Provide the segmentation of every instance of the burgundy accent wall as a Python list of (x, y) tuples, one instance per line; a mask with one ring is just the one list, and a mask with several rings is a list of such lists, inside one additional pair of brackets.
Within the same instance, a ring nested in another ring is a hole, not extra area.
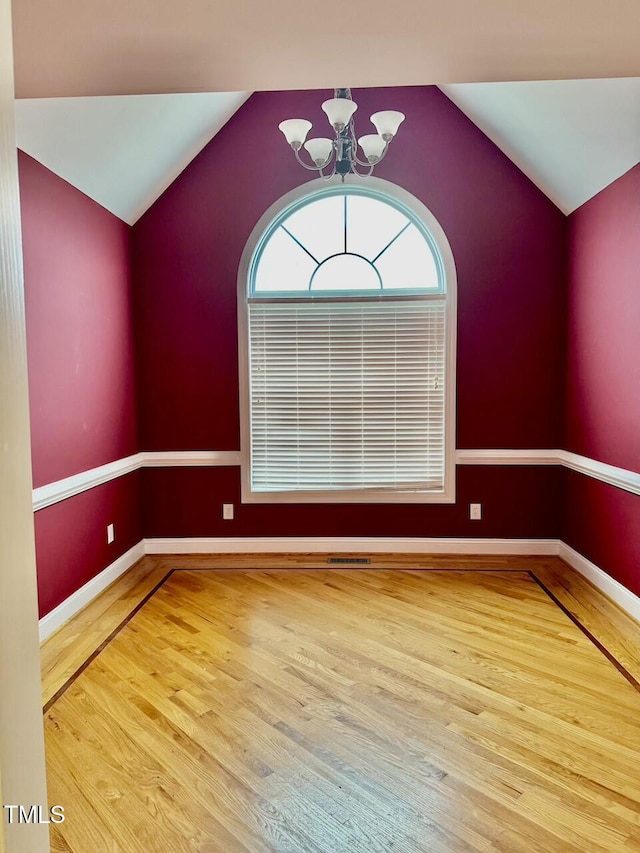
[(137, 452), (130, 242), (130, 227), (26, 154), (19, 152), (21, 207), (22, 216), (34, 486), (43, 485)]
[[(394, 105), (408, 116), (377, 175), (399, 184), (417, 196), (437, 216), (452, 246), (459, 277), (458, 447), (556, 447), (562, 433), (562, 397), (564, 341), (565, 216), (435, 87), (355, 90), (361, 129), (374, 109)], [(188, 449), (238, 449), (236, 287), (238, 264), (246, 241), (257, 220), (274, 201), (307, 179), (276, 127), (284, 115), (307, 115), (320, 135), (327, 124), (320, 107), (324, 92), (255, 93), (132, 229), (137, 301), (137, 336), (140, 343), (139, 393), (142, 442), (147, 450)]]
[[(23, 227), (34, 476), (36, 486), (145, 450), (239, 449), (236, 290), (239, 258), (255, 222), (274, 201), (304, 180), (276, 126), (287, 115), (308, 115), (319, 134), (327, 123), (320, 107), (325, 92), (256, 93), (132, 229), (25, 154), (19, 154)], [(431, 209), (450, 238), (458, 272), (458, 448), (551, 448), (559, 446), (631, 470), (640, 471), (640, 289), (640, 165), (567, 218), (435, 87), (355, 91), (361, 131), (374, 109), (400, 108), (408, 117), (377, 174), (408, 189)], [(460, 466), (457, 471), (456, 505), (241, 505), (238, 468), (151, 469), (124, 477), (35, 513), (41, 616), (48, 612), (142, 538), (217, 536), (382, 536), (536, 538), (561, 538), (640, 595), (640, 498), (577, 473), (550, 467)], [(483, 503), (483, 521), (468, 520), (468, 503)], [(233, 522), (221, 520), (222, 501), (237, 505)], [(108, 522), (116, 525), (116, 543), (107, 547), (105, 532)]]
[[(307, 504), (265, 505), (240, 503), (240, 477), (238, 467), (150, 469), (143, 471), (144, 516), (143, 525), (147, 537), (256, 536), (274, 537), (299, 536), (341, 537), (351, 536), (540, 538), (555, 538), (559, 536), (561, 470), (555, 467), (462, 466), (457, 469), (457, 501), (456, 505)], [(482, 521), (469, 521), (467, 505), (471, 502), (482, 502), (484, 515)], [(220, 504), (221, 499), (236, 504), (234, 521), (223, 521)]]
[(568, 336), (566, 414), (566, 449), (618, 466), (640, 472), (640, 166), (639, 164), (569, 216)]
[[(21, 198), (34, 487), (41, 486), (137, 452), (137, 444), (130, 227), (27, 155), (19, 151), (20, 188)], [(38, 580), (41, 616), (50, 610), (141, 539), (139, 476), (125, 477), (35, 513)], [(106, 526), (115, 523), (116, 541), (106, 546)]]
[[(564, 292), (566, 220), (556, 207), (435, 87), (355, 90), (361, 133), (373, 111), (394, 106), (408, 116), (385, 161), (375, 172), (414, 193), (437, 217), (451, 242), (458, 273), (458, 448), (545, 448), (558, 446), (561, 437), (565, 319)], [(138, 351), (138, 394), (141, 440), (145, 450), (239, 449), (236, 289), (238, 265), (246, 241), (260, 216), (274, 201), (306, 179), (276, 126), (289, 115), (307, 115), (320, 135), (327, 124), (320, 107), (324, 92), (256, 93), (132, 229)], [(256, 535), (267, 532), (294, 535), (332, 535), (331, 530), (369, 535), (447, 535), (492, 536), (499, 526), (504, 536), (555, 536), (555, 526), (545, 498), (534, 504), (520, 494), (533, 483), (551, 482), (555, 474), (518, 468), (505, 471), (487, 468), (459, 472), (461, 484), (457, 507), (358, 506), (354, 507), (242, 506), (235, 521), (219, 525), (221, 501), (239, 502), (236, 472), (146, 472), (144, 477), (145, 533), (150, 536), (187, 535)], [(486, 493), (485, 520), (472, 526), (466, 521), (468, 499), (478, 500)]]
[(567, 469), (564, 473), (564, 514), (561, 539), (640, 597), (640, 497), (636, 495)]
[[(567, 322), (566, 446), (568, 450), (640, 473), (640, 168), (639, 164), (569, 216), (569, 260)], [(563, 537), (566, 542), (635, 592), (640, 594), (640, 497), (567, 471)]]
[[(140, 495), (140, 472), (134, 472), (41, 510), (35, 513), (36, 550), (40, 616), (42, 617), (141, 540)], [(107, 546), (105, 529), (109, 523), (115, 523), (116, 541)]]

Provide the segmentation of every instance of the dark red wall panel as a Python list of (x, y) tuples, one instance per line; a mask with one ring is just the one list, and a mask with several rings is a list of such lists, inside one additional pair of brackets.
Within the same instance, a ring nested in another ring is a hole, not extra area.
[[(35, 514), (36, 548), (40, 614), (42, 617), (139, 541), (142, 537), (140, 510), (140, 472), (134, 472), (41, 510)], [(107, 546), (106, 529), (109, 523), (115, 523), (115, 543)]]
[[(568, 336), (567, 341), (566, 448), (574, 452), (640, 473), (640, 166), (636, 166), (572, 214), (569, 219)], [(567, 472), (563, 540), (636, 593), (640, 593), (640, 497), (573, 472)]]
[(562, 537), (565, 542), (640, 597), (640, 497), (633, 494), (572, 471), (565, 471), (565, 513)]
[[(256, 93), (132, 229), (25, 155), (20, 155), (35, 486), (132, 454), (137, 450), (239, 449), (236, 292), (239, 257), (255, 222), (276, 199), (305, 180), (276, 127), (281, 118), (300, 114), (314, 121), (314, 135), (327, 126), (320, 106), (325, 92)], [(399, 107), (408, 116), (377, 174), (410, 190), (435, 213), (451, 242), (458, 272), (458, 448), (566, 448), (623, 467), (640, 470), (640, 302), (636, 276), (640, 265), (640, 166), (633, 170), (566, 219), (436, 87), (357, 90), (359, 130), (374, 109)], [(41, 612), (48, 612), (142, 537), (347, 536), (561, 538), (636, 592), (640, 592), (640, 498), (577, 474), (550, 467), (461, 466), (457, 472), (456, 505), (241, 505), (238, 468), (151, 469), (113, 482), (36, 513)], [(468, 503), (483, 503), (483, 521), (468, 520)], [(235, 521), (222, 521), (221, 503), (236, 504)], [(116, 544), (106, 546), (106, 524), (116, 523)], [(141, 440), (136, 443), (136, 406)]]
[[(555, 538), (559, 535), (561, 471), (555, 467), (462, 466), (457, 469), (458, 502), (454, 505), (304, 504), (240, 504), (240, 477), (238, 468), (188, 468), (148, 469), (143, 472), (144, 528), (146, 537), (231, 537), (262, 536), (269, 537), (304, 536), (341, 537), (347, 536)], [(469, 521), (467, 505), (471, 502), (482, 502), (484, 515), (482, 521)], [(235, 503), (235, 520), (226, 522), (222, 519), (222, 502)]]
[(27, 155), (19, 153), (29, 372), (34, 486), (40, 486), (134, 453), (137, 449), (133, 346), (132, 292), (130, 270), (130, 227)]
[[(556, 447), (561, 441), (564, 340), (565, 217), (437, 88), (355, 90), (361, 133), (373, 111), (394, 106), (408, 116), (377, 174), (410, 190), (436, 215), (451, 242), (458, 273), (458, 447)], [(146, 450), (239, 449), (236, 298), (238, 265), (246, 241), (257, 220), (275, 200), (307, 179), (276, 126), (290, 115), (307, 115), (320, 135), (327, 124), (320, 107), (325, 92), (256, 93), (132, 229), (138, 348), (138, 394), (142, 441)], [(554, 500), (544, 489), (555, 477), (549, 471), (483, 468), (461, 470), (458, 506), (237, 506), (238, 521), (224, 527), (219, 519), (222, 500), (239, 504), (238, 471), (155, 471), (144, 474), (145, 531), (147, 536), (270, 535), (555, 536)], [(472, 526), (467, 520), (469, 499), (485, 502), (485, 520)]]
[[(137, 446), (130, 227), (28, 156), (19, 151), (34, 486), (43, 485), (135, 453)], [(109, 483), (35, 513), (38, 580), (41, 616), (45, 614), (141, 539), (139, 474)], [(112, 522), (116, 525), (116, 543), (106, 546), (106, 525)]]
[[(452, 245), (459, 278), (458, 355), (458, 447), (557, 447), (562, 433), (562, 398), (564, 339), (565, 217), (436, 87), (356, 90), (358, 129), (363, 133), (374, 110), (393, 106), (408, 116), (377, 174), (406, 188), (426, 204), (440, 221)], [(297, 165), (277, 126), (284, 116), (307, 115), (320, 135), (328, 126), (320, 105), (327, 92), (256, 93), (133, 228), (139, 352), (139, 408), (144, 449), (237, 449), (239, 444), (237, 367), (236, 288), (239, 259), (249, 234), (264, 211), (282, 195), (307, 179), (307, 174)]]
[(569, 219), (568, 335), (566, 414), (566, 449), (618, 466), (640, 472), (640, 164), (577, 210)]
[[(304, 180), (276, 126), (282, 118), (295, 114), (310, 116), (318, 132), (325, 127), (321, 92), (256, 93), (132, 230), (27, 156), (20, 155), (35, 483), (40, 485), (135, 452), (134, 318), (140, 447), (151, 450), (230, 449), (239, 448), (236, 291), (239, 256), (256, 221), (275, 200)], [(451, 241), (459, 277), (458, 354), (458, 447), (552, 448), (563, 445), (572, 451), (640, 471), (640, 303), (637, 278), (640, 261), (640, 166), (628, 173), (567, 219), (434, 87), (355, 91), (360, 129), (373, 109), (401, 108), (408, 117), (378, 174), (410, 190), (434, 212)], [(241, 505), (238, 468), (152, 469), (105, 485), (36, 513), (41, 610), (47, 612), (145, 535), (151, 537), (246, 536), (364, 536), (546, 538), (559, 537), (635, 591), (640, 593), (640, 498), (572, 472), (544, 467), (458, 467), (456, 505)], [(485, 515), (480, 523), (468, 520), (468, 503), (481, 501)], [(222, 521), (221, 503), (236, 504), (235, 521)], [(105, 527), (116, 523), (116, 545), (106, 546)]]

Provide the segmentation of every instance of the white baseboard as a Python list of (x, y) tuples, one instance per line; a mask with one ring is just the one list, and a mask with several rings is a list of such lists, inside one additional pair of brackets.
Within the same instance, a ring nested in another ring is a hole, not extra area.
[(477, 538), (416, 538), (346, 537), (342, 538), (324, 537), (263, 537), (225, 538), (166, 538), (145, 540), (145, 554), (263, 553), (312, 553), (325, 552), (447, 554), (510, 555), (558, 555), (558, 539), (499, 539)]
[(557, 539), (422, 538), (326, 537), (249, 537), (245, 538), (160, 538), (143, 540), (130, 549), (39, 621), (40, 642), (42, 642), (88, 604), (145, 555), (229, 553), (384, 553), (506, 555), (559, 556), (640, 623), (640, 598), (571, 547)]
[(145, 553), (144, 542), (140, 541), (70, 596), (45, 616), (39, 620), (39, 627), (40, 643), (46, 639), (72, 617), (87, 605), (112, 583), (143, 557)]
[(559, 556), (635, 619), (640, 621), (640, 598), (564, 542), (556, 539), (429, 538), (327, 537), (250, 537), (246, 538), (171, 538), (145, 539), (145, 553), (152, 555), (169, 554), (246, 553), (381, 553), (503, 555)]
[(568, 564), (586, 578), (603, 593), (617, 604), (631, 616), (640, 622), (640, 598), (573, 548), (560, 540), (558, 555)]

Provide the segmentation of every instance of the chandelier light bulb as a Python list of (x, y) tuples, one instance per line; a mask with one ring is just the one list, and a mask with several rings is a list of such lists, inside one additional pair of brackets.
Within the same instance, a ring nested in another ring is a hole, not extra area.
[(376, 163), (380, 158), (387, 144), (383, 138), (377, 134), (369, 134), (361, 137), (358, 141), (369, 163), (372, 164)]
[(312, 123), (304, 119), (289, 119), (281, 122), (278, 127), (284, 135), (287, 141), (295, 150), (299, 150), (304, 142), (308, 133), (312, 126)]
[(331, 139), (325, 138), (314, 138), (307, 141), (304, 146), (316, 166), (321, 166), (327, 162), (331, 154), (333, 147), (333, 143)]
[(357, 104), (349, 98), (333, 98), (322, 103), (322, 109), (326, 114), (331, 125), (337, 130), (341, 130), (346, 126), (357, 109)]
[(385, 142), (390, 141), (395, 135), (400, 125), (405, 118), (404, 114), (400, 112), (391, 110), (375, 112), (371, 117), (371, 120), (379, 134)]

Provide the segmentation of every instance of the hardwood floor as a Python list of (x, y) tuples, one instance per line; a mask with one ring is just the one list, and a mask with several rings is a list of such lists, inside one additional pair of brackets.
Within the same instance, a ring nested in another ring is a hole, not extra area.
[[(501, 851), (508, 853), (640, 852), (640, 703), (637, 628), (604, 599), (600, 601), (555, 558), (535, 558), (535, 576), (583, 626), (582, 631), (532, 577), (533, 558), (435, 558), (441, 570), (240, 568), (203, 571), (205, 567), (243, 560), (227, 557), (146, 559), (130, 576), (53, 637), (43, 648), (50, 803), (65, 805), (66, 822), (51, 828), (52, 849), (76, 853), (206, 851), (323, 851), (327, 853)], [(584, 629), (606, 648), (618, 669), (586, 635)], [(156, 590), (127, 622), (128, 614), (157, 586)], [(425, 563), (412, 555), (407, 565)]]

